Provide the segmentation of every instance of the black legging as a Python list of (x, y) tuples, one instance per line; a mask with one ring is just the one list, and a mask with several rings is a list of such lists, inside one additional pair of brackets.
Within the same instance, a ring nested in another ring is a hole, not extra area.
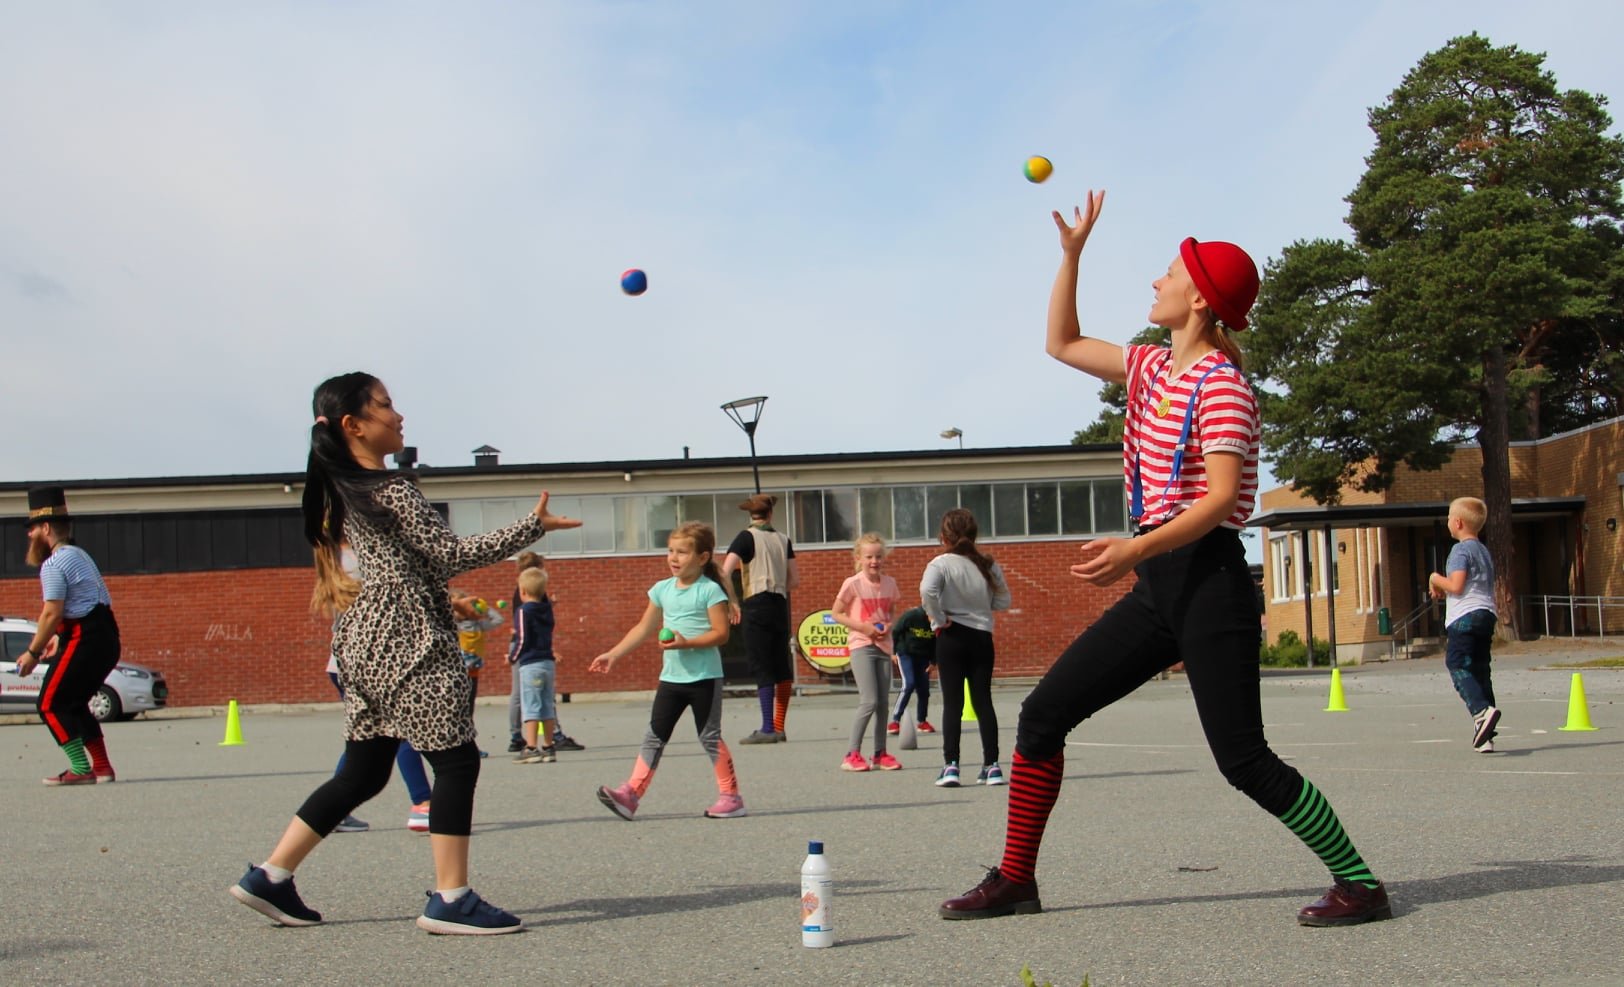
[(992, 633), (959, 624), (948, 624), (937, 638), (936, 654), (943, 701), (942, 730), (944, 763), (957, 763), (959, 759), (965, 685), (968, 680), (970, 701), (979, 725), (984, 765), (995, 764), (999, 759), (997, 718), (991, 698), (991, 685), (995, 654)]
[(741, 626), (748, 663), (758, 688), (770, 687), (793, 678), (789, 649), (789, 610), (787, 598), (777, 593), (763, 592), (746, 598), (741, 605)]
[[(324, 838), (348, 815), (359, 806), (381, 792), (389, 780), (400, 744), (398, 738), (376, 737), (362, 741), (347, 741), (343, 761), (337, 773), (312, 793), (298, 811), (297, 816)], [(433, 768), (434, 776), (431, 798), (430, 834), (470, 836), (475, 787), (480, 771), (479, 751), (472, 741), (451, 749), (421, 752)]]
[(1157, 674), (1182, 659), (1207, 742), (1225, 779), (1276, 817), (1288, 811), (1302, 791), (1302, 778), (1267, 746), (1261, 716), (1259, 659), (1260, 627), (1254, 587), (1237, 531), (1220, 527), (1193, 543), (1143, 562), (1136, 568), (1137, 584), (1068, 647), (1022, 704), (1015, 749), (1025, 758), (1048, 758), (1062, 750), (1067, 734), (1089, 716), (1124, 697)]

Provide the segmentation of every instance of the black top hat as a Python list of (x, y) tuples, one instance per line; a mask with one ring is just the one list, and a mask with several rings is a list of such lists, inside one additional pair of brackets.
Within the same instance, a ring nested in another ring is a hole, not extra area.
[(28, 493), (28, 504), (29, 512), (27, 521), (29, 525), (39, 522), (51, 520), (69, 520), (64, 487), (50, 486), (31, 489)]

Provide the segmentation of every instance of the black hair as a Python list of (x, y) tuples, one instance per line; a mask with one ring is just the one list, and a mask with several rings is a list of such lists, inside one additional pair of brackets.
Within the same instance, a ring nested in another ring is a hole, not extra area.
[(334, 553), (345, 540), (344, 520), (352, 513), (384, 527), (393, 524), (393, 515), (376, 503), (371, 493), (398, 475), (397, 471), (366, 469), (356, 461), (343, 434), (340, 422), (346, 416), (365, 418), (373, 398), (373, 389), (379, 382), (375, 376), (362, 372), (353, 372), (324, 380), (315, 390), (312, 403), (311, 443), (302, 505), (305, 537), (314, 548)]

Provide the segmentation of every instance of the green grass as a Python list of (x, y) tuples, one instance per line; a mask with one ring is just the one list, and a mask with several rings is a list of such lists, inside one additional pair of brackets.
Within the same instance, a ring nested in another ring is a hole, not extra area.
[(1624, 656), (1600, 658), (1579, 662), (1555, 663), (1549, 667), (1556, 668), (1624, 668)]
[[(1023, 964), (1021, 971), (1022, 983), (1023, 987), (1054, 987), (1053, 982), (1046, 981), (1041, 985), (1038, 984), (1035, 977), (1028, 964)], [(1090, 987), (1089, 978), (1085, 975), (1084, 979), (1079, 987)]]

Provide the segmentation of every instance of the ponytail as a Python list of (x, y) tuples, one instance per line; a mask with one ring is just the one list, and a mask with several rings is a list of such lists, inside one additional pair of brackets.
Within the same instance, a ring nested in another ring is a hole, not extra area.
[(1215, 321), (1212, 324), (1214, 343), (1224, 354), (1228, 360), (1235, 368), (1237, 372), (1243, 372), (1243, 353), (1238, 341), (1230, 331), (1226, 329), (1222, 323)]
[(992, 593), (997, 594), (998, 588), (992, 570), (994, 560), (978, 550), (975, 543), (978, 533), (977, 524), (972, 513), (964, 508), (955, 508), (944, 513), (940, 528), (940, 539), (948, 553), (960, 555), (970, 559), (978, 568)]
[(332, 617), (347, 610), (354, 601), (360, 590), (360, 583), (344, 569), (341, 557), (342, 549), (332, 546), (321, 545), (313, 548), (313, 554), (317, 578), (311, 601), (311, 611)]

